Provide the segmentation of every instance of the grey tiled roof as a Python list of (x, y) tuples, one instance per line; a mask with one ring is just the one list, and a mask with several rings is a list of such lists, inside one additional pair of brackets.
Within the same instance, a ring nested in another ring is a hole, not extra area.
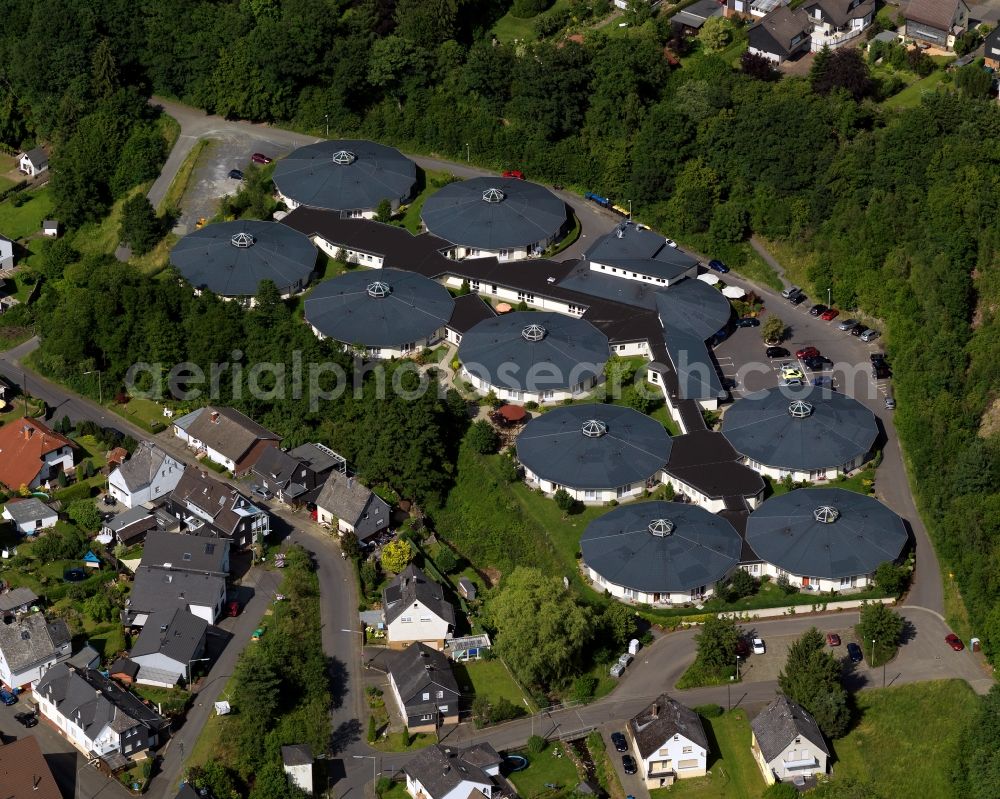
[(308, 765), (313, 764), (314, 760), (311, 749), (307, 744), (297, 744), (295, 745), (287, 745), (281, 747), (281, 751), (283, 763), (287, 766)]
[(158, 610), (177, 608), (187, 609), (189, 605), (214, 607), (220, 596), (225, 596), (225, 579), (219, 576), (199, 574), (146, 566), (139, 566), (135, 573), (132, 590), (127, 601), (127, 605), (131, 613), (151, 613)]
[(37, 601), (39, 597), (29, 588), (25, 587), (19, 587), (0, 594), (0, 612), (7, 612), (26, 605), (29, 605)]
[(390, 525), (390, 506), (376, 494), (360, 483), (356, 478), (352, 478), (335, 471), (331, 473), (315, 501), (317, 506), (353, 526), (360, 542)]
[(678, 248), (668, 246), (664, 237), (647, 229), (642, 229), (624, 222), (619, 228), (621, 235), (614, 231), (598, 239), (584, 254), (587, 260), (650, 276), (673, 280), (697, 265), (697, 259)]
[[(422, 643), (416, 642), (401, 651), (394, 653), (389, 666), (389, 670), (405, 706), (409, 710), (426, 705), (432, 707), (442, 703), (450, 703), (458, 699), (460, 692), (456, 679), (452, 672), (449, 659), (442, 653), (429, 647)], [(444, 699), (437, 700), (434, 693), (441, 689), (445, 694)], [(421, 699), (424, 691), (430, 692), (432, 698), (428, 701)]]
[(0, 650), (12, 671), (19, 672), (50, 658), (59, 656), (61, 649), (69, 644), (71, 636), (65, 622), (58, 620), (48, 622), (42, 613), (36, 613), (14, 621), (10, 624), (0, 624)]
[(185, 429), (188, 434), (202, 442), (208, 447), (237, 462), (260, 440), (280, 441), (280, 436), (268, 430), (234, 408), (217, 406), (204, 407)]
[(196, 654), (205, 636), (208, 625), (205, 620), (179, 608), (154, 611), (150, 614), (130, 653), (130, 657), (134, 659), (147, 655), (158, 653), (184, 664), (188, 663)]
[(706, 749), (709, 748), (708, 739), (701, 720), (697, 713), (678, 702), (664, 693), (629, 721), (629, 728), (634, 738), (641, 757), (645, 758), (660, 748), (677, 733), (693, 743)]
[(765, 761), (770, 762), (777, 757), (798, 737), (805, 738), (825, 754), (829, 755), (829, 750), (818, 725), (811, 715), (797, 703), (783, 695), (778, 695), (765, 709), (752, 720), (751, 727)]
[(427, 747), (412, 758), (403, 768), (404, 772), (421, 783), (429, 795), (429, 799), (442, 799), (466, 781), (491, 787), (494, 783), (493, 778), (484, 769), (499, 764), (502, 758), (489, 743), (482, 743), (465, 749), (437, 744)]
[(57, 516), (57, 512), (37, 498), (32, 497), (23, 499), (11, 500), (4, 506), (15, 524), (21, 525)]
[(383, 601), (386, 624), (391, 623), (416, 602), (419, 602), (451, 625), (455, 625), (455, 614), (453, 606), (444, 598), (442, 587), (437, 583), (427, 577), (425, 573), (411, 563), (383, 590)]
[(170, 566), (172, 570), (223, 575), (227, 573), (225, 566), (231, 542), (225, 539), (214, 538), (155, 530), (148, 533), (145, 540), (141, 562), (141, 566)]
[(175, 465), (177, 480), (183, 470), (184, 466), (151, 442), (142, 440), (127, 461), (117, 468), (130, 492), (136, 492), (149, 487), (166, 459), (170, 459)]

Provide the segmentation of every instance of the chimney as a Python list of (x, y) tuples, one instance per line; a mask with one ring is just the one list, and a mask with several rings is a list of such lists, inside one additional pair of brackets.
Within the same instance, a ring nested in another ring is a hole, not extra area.
[(219, 412), (213, 410), (210, 414), (210, 421), (213, 423), (218, 423), (219, 416)]
[(32, 790), (38, 790), (42, 780), (42, 777), (38, 775), (33, 776)]
[(24, 437), (25, 440), (30, 440), (33, 432), (33, 428), (29, 425), (26, 424), (23, 429)]
[(659, 709), (658, 703), (653, 703), (651, 711), (651, 715), (653, 719), (658, 719), (658, 715)]

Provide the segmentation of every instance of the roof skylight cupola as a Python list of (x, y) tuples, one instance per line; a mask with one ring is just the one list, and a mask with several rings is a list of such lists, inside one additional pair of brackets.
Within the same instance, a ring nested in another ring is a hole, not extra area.
[(242, 231), (235, 234), (231, 237), (231, 245), (240, 249), (246, 249), (252, 247), (256, 242), (255, 238), (252, 234)]
[(808, 417), (813, 413), (814, 407), (812, 404), (803, 400), (795, 400), (789, 404), (788, 409), (789, 415), (795, 418), (804, 418)]
[(607, 434), (608, 430), (606, 423), (597, 419), (588, 419), (583, 423), (582, 428), (583, 435), (589, 438), (598, 438)]
[(545, 338), (546, 334), (545, 328), (537, 324), (530, 324), (522, 329), (521, 334), (524, 339), (529, 342), (538, 342)]
[(482, 197), (483, 201), (491, 204), (502, 202), (506, 197), (505, 192), (498, 188), (492, 187), (483, 191)]
[(357, 156), (353, 152), (346, 150), (337, 150), (331, 157), (332, 163), (339, 165), (350, 165), (356, 160)]
[(830, 524), (836, 521), (840, 517), (840, 512), (832, 506), (828, 505), (820, 506), (814, 510), (813, 514), (816, 521), (825, 524)]
[(653, 520), (648, 526), (648, 529), (651, 534), (657, 537), (663, 538), (672, 534), (675, 528), (674, 524), (671, 520), (663, 518)]
[(378, 299), (385, 298), (391, 294), (391, 288), (389, 284), (383, 281), (374, 281), (367, 286), (367, 292), (370, 297)]

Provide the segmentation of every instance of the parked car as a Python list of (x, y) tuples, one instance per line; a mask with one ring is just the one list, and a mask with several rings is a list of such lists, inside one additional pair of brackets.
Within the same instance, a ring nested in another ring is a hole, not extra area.
[(784, 299), (789, 299), (801, 291), (802, 290), (798, 287), (794, 285), (782, 290), (781, 295)]
[(754, 317), (744, 317), (737, 320), (736, 325), (741, 328), (748, 328), (759, 327), (761, 323), (759, 319)]
[(839, 315), (839, 311), (834, 308), (830, 308), (823, 312), (820, 316), (821, 319), (828, 322), (833, 320)]
[(270, 499), (273, 495), (269, 490), (265, 488), (260, 486), (255, 485), (251, 487), (251, 493), (258, 495), (262, 498), (266, 500)]
[(638, 771), (636, 762), (632, 756), (625, 753), (622, 757), (623, 771), (628, 775), (634, 775)]
[(815, 357), (812, 357), (804, 360), (806, 367), (809, 371), (825, 371), (830, 361), (822, 356)]
[(788, 298), (790, 303), (796, 306), (801, 304), (807, 299), (807, 295), (800, 291), (800, 292)]
[(863, 661), (863, 654), (861, 648), (857, 643), (852, 642), (847, 645), (848, 655), (852, 663), (859, 663)]
[(729, 272), (730, 268), (723, 262), (721, 260), (713, 259), (708, 264), (709, 268), (717, 272), (724, 274)]
[(814, 387), (821, 388), (833, 388), (833, 379), (828, 376), (820, 376), (813, 379), (811, 382)]
[(891, 369), (884, 363), (872, 365), (872, 378), (878, 380), (891, 378)]
[(628, 751), (628, 745), (625, 737), (623, 733), (617, 731), (611, 733), (610, 739), (614, 745), (617, 752), (623, 753)]
[(665, 244), (670, 247), (673, 248), (678, 248), (677, 242), (669, 238), (665, 238)]
[(779, 346), (768, 346), (765, 353), (767, 358), (783, 358), (789, 356), (788, 350)]
[(955, 652), (964, 650), (964, 645), (960, 638), (955, 633), (950, 633), (944, 637), (946, 642)]
[(802, 379), (798, 378), (782, 378), (779, 382), (779, 386), (784, 387), (802, 387), (804, 384)]
[(227, 603), (227, 612), (229, 617), (237, 617), (240, 612), (240, 604), (238, 600), (234, 600)]
[(232, 179), (242, 181), (244, 177), (244, 173), (238, 169), (233, 169), (228, 172), (228, 177)]
[(252, 154), (251, 159), (252, 162), (257, 164), (266, 165), (271, 163), (273, 159), (269, 157), (262, 153), (257, 152)]
[(848, 332), (860, 323), (856, 319), (850, 318), (840, 322), (838, 325), (838, 329), (842, 331)]
[(892, 395), (887, 395), (884, 399), (884, 405), (885, 409), (890, 410), (894, 410), (896, 407), (896, 401)]
[(514, 178), (520, 180), (525, 180), (525, 176), (523, 172), (519, 170), (506, 170), (502, 172), (502, 177), (509, 178)]
[(38, 720), (37, 715), (33, 712), (23, 712), (15, 714), (15, 719), (21, 724), (27, 728), (32, 728), (38, 724)]
[(870, 342), (878, 338), (880, 334), (879, 331), (870, 328), (863, 331), (860, 336), (861, 340), (865, 342)]
[(796, 351), (796, 358), (803, 359), (803, 360), (816, 357), (820, 355), (820, 351), (814, 346), (807, 346)]
[(800, 379), (804, 377), (804, 373), (799, 369), (792, 365), (783, 365), (780, 373), (782, 378), (787, 379), (796, 378)]
[(872, 365), (881, 364), (887, 364), (885, 353), (870, 353), (870, 360)]
[(766, 649), (765, 644), (762, 638), (758, 637), (754, 637), (752, 640), (752, 650), (754, 655), (761, 655), (765, 654)]
[(9, 706), (15, 704), (18, 700), (15, 694), (0, 687), (0, 700), (4, 705)]
[(841, 639), (839, 635), (835, 633), (828, 633), (826, 637), (827, 644), (832, 647), (841, 646)]
[(852, 336), (859, 337), (864, 333), (867, 328), (862, 324), (860, 323), (850, 330), (850, 333)]
[(816, 317), (827, 310), (828, 310), (828, 306), (821, 304), (814, 304), (809, 310), (809, 315)]

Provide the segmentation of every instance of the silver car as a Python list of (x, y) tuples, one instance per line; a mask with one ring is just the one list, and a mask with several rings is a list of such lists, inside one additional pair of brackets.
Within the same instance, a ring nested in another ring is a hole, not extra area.
[(842, 331), (848, 331), (852, 329), (859, 324), (858, 320), (852, 319), (847, 319), (838, 324), (838, 329)]
[(869, 328), (861, 332), (860, 339), (864, 342), (870, 342), (878, 338), (880, 334), (879, 331)]

